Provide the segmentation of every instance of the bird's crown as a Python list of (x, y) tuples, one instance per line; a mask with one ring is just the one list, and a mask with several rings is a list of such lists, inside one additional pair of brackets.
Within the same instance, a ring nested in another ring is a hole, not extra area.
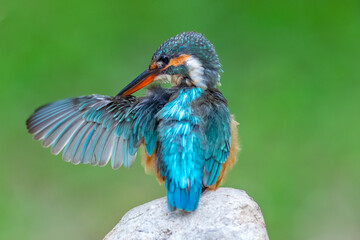
[(152, 58), (150, 67), (161, 67), (166, 66), (171, 69), (165, 72), (171, 75), (175, 75), (178, 73), (190, 78), (194, 84), (202, 88), (211, 87), (215, 87), (220, 81), (219, 73), (221, 70), (221, 66), (219, 59), (211, 42), (204, 37), (201, 33), (191, 32), (183, 32), (164, 42), (155, 52)]

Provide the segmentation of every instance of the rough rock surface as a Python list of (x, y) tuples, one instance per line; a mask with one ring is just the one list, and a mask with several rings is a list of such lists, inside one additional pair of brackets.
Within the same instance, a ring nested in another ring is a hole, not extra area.
[(245, 191), (229, 188), (220, 188), (216, 191), (209, 191), (202, 194), (198, 208), (195, 212), (188, 213), (181, 210), (177, 210), (173, 212), (168, 212), (166, 197), (155, 200), (134, 208), (125, 214), (121, 220), (105, 238), (106, 240), (121, 239), (210, 239), (266, 240), (268, 237), (263, 217), (260, 208), (252, 198), (247, 195)]

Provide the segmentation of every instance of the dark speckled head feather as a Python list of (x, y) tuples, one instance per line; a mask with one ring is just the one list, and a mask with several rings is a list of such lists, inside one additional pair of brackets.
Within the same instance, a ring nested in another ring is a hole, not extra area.
[(198, 58), (201, 62), (204, 67), (218, 71), (222, 68), (220, 63), (214, 47), (209, 40), (204, 37), (201, 33), (191, 32), (183, 32), (165, 41), (158, 49), (157, 49), (152, 58), (152, 60), (158, 60), (161, 56), (165, 55), (170, 56), (179, 56), (182, 54), (189, 54), (194, 56)]
[[(161, 61), (164, 59), (173, 59), (182, 56), (191, 56), (184, 65), (179, 66), (176, 68), (170, 68), (165, 73), (170, 75), (181, 74), (185, 77), (194, 78), (202, 77), (200, 79), (192, 79), (194, 84), (202, 88), (210, 87), (211, 88), (216, 87), (216, 85), (220, 83), (220, 78), (219, 73), (222, 71), (218, 56), (215, 51), (214, 47), (209, 40), (204, 37), (201, 33), (191, 32), (183, 32), (165, 41), (165, 42), (157, 49), (152, 58), (151, 64)], [(195, 77), (192, 77), (190, 73), (191, 71), (195, 72)]]

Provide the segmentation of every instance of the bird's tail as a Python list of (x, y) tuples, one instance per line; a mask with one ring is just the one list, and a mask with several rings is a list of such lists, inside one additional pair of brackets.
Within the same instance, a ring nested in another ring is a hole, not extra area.
[(197, 208), (202, 190), (202, 184), (195, 184), (191, 186), (184, 188), (182, 188), (170, 180), (166, 180), (167, 194), (168, 204), (169, 210), (181, 209), (187, 211), (193, 211)]

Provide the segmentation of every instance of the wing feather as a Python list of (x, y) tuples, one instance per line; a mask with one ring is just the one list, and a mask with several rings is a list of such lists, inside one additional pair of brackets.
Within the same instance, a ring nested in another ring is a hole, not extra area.
[(193, 107), (198, 110), (199, 115), (204, 119), (204, 131), (206, 136), (205, 159), (205, 163), (203, 177), (203, 186), (208, 187), (216, 183), (223, 165), (229, 155), (231, 138), (231, 116), (229, 110), (228, 110), (226, 101), (222, 94), (217, 89), (207, 91), (202, 97), (202, 98), (198, 100), (197, 105)]
[(63, 125), (67, 127), (65, 127), (59, 135), (58, 137), (53, 144), (51, 148), (51, 152), (55, 155), (59, 154), (64, 148), (71, 139), (71, 138), (84, 122), (84, 121), (81, 116), (78, 116), (66, 126), (65, 124)]
[[(167, 90), (162, 89), (151, 92), (146, 96), (141, 98), (136, 98), (132, 96), (122, 97), (111, 97), (99, 95), (93, 95), (60, 100), (43, 106), (37, 109), (29, 118), (26, 123), (27, 127), (29, 133), (34, 135), (34, 139), (42, 141), (44, 147), (51, 147), (51, 153), (56, 155), (63, 151), (62, 158), (66, 161), (75, 164), (79, 163), (104, 166), (111, 160), (111, 164), (112, 168), (116, 169), (123, 165), (128, 168), (133, 164), (138, 149), (141, 143), (145, 143), (147, 153), (151, 155), (154, 151), (158, 136), (156, 119), (155, 115), (168, 101), (171, 94), (166, 93)], [(161, 97), (153, 92), (160, 93)]]
[(113, 169), (117, 169), (120, 168), (123, 163), (122, 150), (123, 139), (121, 135), (121, 137), (116, 136), (115, 139), (114, 145), (114, 149), (112, 155), (111, 164)]

